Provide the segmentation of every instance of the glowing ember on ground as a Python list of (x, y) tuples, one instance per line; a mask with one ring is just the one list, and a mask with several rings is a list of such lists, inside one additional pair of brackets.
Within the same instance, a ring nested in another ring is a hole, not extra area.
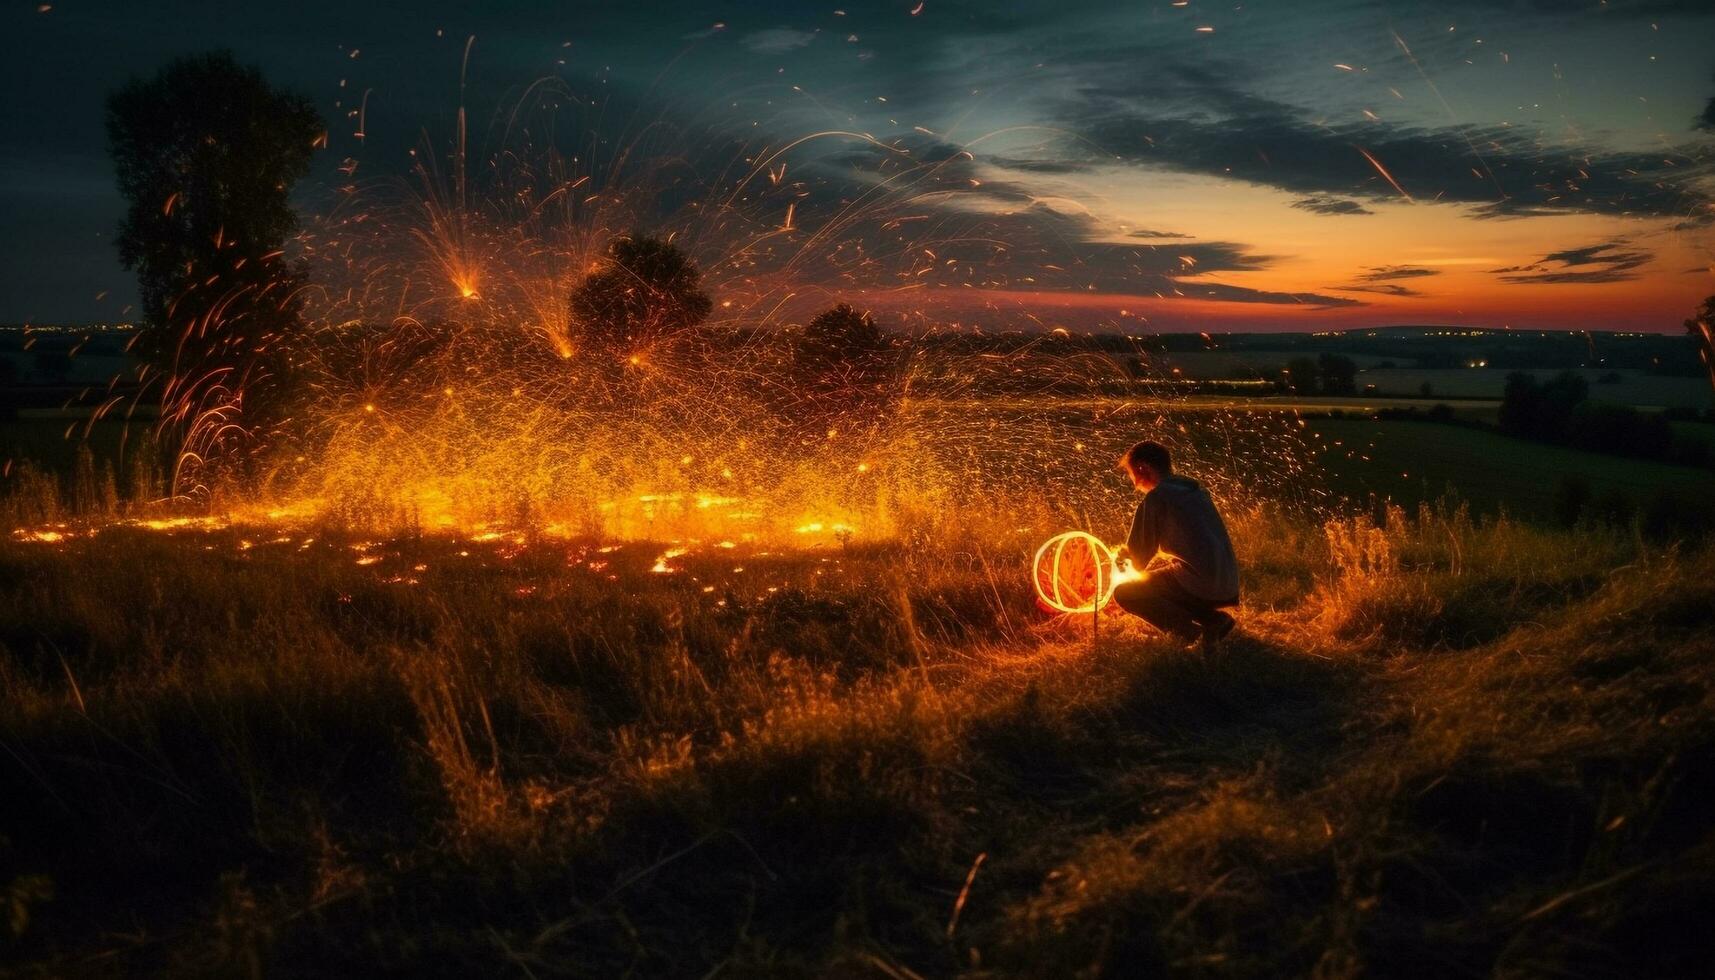
[(57, 543), (65, 540), (68, 536), (66, 532), (50, 529), (18, 529), (12, 533), (17, 540), (28, 542), (49, 543)]
[(673, 548), (662, 554), (650, 569), (651, 572), (663, 574), (676, 572), (676, 570), (668, 565), (669, 561), (689, 553), (687, 548)]

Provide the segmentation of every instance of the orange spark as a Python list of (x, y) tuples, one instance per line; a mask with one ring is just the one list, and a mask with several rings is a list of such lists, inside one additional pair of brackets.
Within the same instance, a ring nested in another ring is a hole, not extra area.
[(1412, 201), (1412, 198), (1381, 163), (1363, 147), (1353, 147), (1358, 150), (1397, 192), (1408, 201)]

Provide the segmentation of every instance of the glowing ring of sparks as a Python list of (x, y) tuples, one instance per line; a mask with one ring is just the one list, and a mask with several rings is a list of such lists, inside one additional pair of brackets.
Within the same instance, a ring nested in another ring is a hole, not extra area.
[(1068, 614), (1093, 612), (1110, 601), (1118, 583), (1137, 576), (1127, 574), (1119, 566), (1115, 550), (1085, 531), (1068, 531), (1052, 537), (1037, 550), (1033, 562), (1033, 583), (1039, 602), (1048, 610)]

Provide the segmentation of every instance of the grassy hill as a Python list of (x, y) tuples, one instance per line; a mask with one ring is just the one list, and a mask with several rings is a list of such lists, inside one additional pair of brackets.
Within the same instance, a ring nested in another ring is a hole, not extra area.
[(1470, 974), (1689, 975), (1706, 967), (1701, 911), (1714, 905), (1715, 552), (1647, 545), (1623, 531), (1556, 532), (1428, 512), (1317, 525), (1261, 512), (1234, 516), (1248, 583), (1242, 635), (1212, 658), (1174, 648), (1127, 621), (1048, 621), (1030, 605), (1023, 549), (973, 530), (958, 553), (899, 545), (821, 553), (683, 555), (657, 574), (658, 548), (530, 539), (364, 541), (325, 532), (154, 532), (135, 527), (0, 547), (0, 893), (9, 909), (4, 961), (15, 975), (272, 975), (1022, 976)]

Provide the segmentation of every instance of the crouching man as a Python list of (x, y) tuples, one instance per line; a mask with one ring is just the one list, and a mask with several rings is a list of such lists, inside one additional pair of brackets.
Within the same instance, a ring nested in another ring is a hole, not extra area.
[(1238, 604), (1239, 582), (1236, 558), (1224, 523), (1207, 491), (1194, 480), (1173, 473), (1169, 451), (1159, 443), (1144, 440), (1131, 447), (1118, 464), (1143, 496), (1120, 554), (1147, 575), (1118, 585), (1113, 599), (1127, 611), (1185, 642), (1200, 642), (1207, 652), (1233, 629), (1236, 621), (1221, 608)]

